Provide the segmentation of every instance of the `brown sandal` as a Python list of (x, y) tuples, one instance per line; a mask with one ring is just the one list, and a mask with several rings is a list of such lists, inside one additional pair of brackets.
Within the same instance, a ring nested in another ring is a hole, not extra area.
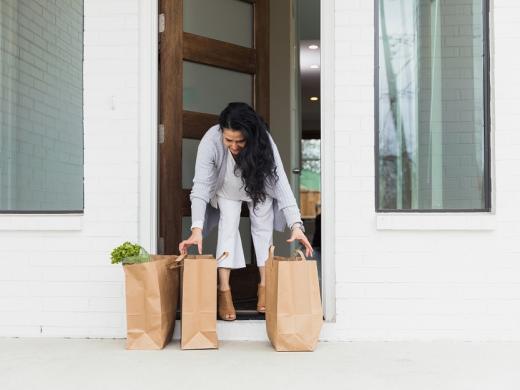
[(236, 318), (236, 313), (233, 304), (232, 297), (230, 289), (223, 291), (218, 288), (218, 315), (221, 320), (230, 321), (234, 321)]
[(263, 286), (259, 284), (258, 287), (258, 289), (257, 296), (258, 294), (257, 311), (260, 313), (265, 313), (265, 286)]

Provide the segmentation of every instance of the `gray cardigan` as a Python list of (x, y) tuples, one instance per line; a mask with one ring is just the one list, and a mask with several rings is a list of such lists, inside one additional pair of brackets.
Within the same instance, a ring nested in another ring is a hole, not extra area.
[[(198, 147), (193, 184), (190, 196), (192, 215), (192, 227), (202, 228), (205, 236), (219, 223), (219, 212), (216, 200), (216, 191), (222, 187), (224, 181), (227, 158), (226, 148), (223, 142), (223, 136), (218, 125), (213, 125), (204, 135)], [(269, 133), (279, 180), (274, 185), (266, 184), (266, 194), (273, 198), (274, 228), (279, 231), (284, 231), (286, 225), (289, 227), (296, 222), (301, 222), (301, 215), (287, 177), (277, 148)]]

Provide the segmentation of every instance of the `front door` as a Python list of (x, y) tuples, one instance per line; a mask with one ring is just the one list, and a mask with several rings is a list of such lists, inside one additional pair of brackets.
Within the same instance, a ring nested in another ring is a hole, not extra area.
[[(159, 84), (160, 92), (159, 181), (159, 248), (164, 253), (177, 254), (179, 242), (189, 234), (191, 215), (189, 195), (192, 183), (197, 145), (207, 129), (218, 122), (218, 115), (230, 101), (242, 101), (250, 104), (265, 120), (269, 122), (269, 89), (268, 0), (160, 0), (160, 69)], [(235, 271), (231, 281), (237, 300), (250, 300), (256, 293), (256, 287), (251, 278), (256, 277), (256, 267), (252, 263), (245, 270)], [(214, 253), (215, 236), (204, 240), (204, 253)], [(249, 236), (243, 238), (245, 255), (252, 259), (251, 240)]]

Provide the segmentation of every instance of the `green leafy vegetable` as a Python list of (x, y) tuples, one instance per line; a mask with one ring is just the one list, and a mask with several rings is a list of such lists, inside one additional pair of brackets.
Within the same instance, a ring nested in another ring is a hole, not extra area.
[(150, 259), (150, 257), (146, 250), (137, 244), (133, 244), (130, 242), (125, 242), (119, 246), (114, 249), (111, 253), (111, 260), (112, 264), (122, 263), (125, 264), (131, 264), (148, 262)]

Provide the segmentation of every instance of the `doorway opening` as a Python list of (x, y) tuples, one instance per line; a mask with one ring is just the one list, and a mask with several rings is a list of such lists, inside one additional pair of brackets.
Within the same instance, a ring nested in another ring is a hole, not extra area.
[[(164, 30), (160, 35), (159, 72), (161, 143), (159, 149), (159, 206), (158, 210), (159, 230), (158, 249), (160, 253), (178, 253), (178, 243), (190, 235), (191, 217), (189, 195), (195, 170), (197, 147), (206, 130), (218, 122), (218, 114), (230, 101), (242, 101), (251, 105), (269, 124), (273, 138), (280, 152), (285, 170), (300, 208), (307, 236), (313, 245), (321, 276), (321, 265), (320, 68), (320, 0), (159, 0)], [(259, 278), (247, 209), (244, 205), (239, 226), (247, 267), (231, 271), (231, 287), (238, 319), (260, 319), (264, 316), (256, 312), (256, 295)], [(278, 255), (289, 256), (295, 247), (286, 242), (289, 232), (274, 234), (273, 241)], [(214, 229), (203, 241), (203, 253), (215, 254), (218, 231)], [(192, 247), (190, 253), (196, 253), (196, 248)]]

